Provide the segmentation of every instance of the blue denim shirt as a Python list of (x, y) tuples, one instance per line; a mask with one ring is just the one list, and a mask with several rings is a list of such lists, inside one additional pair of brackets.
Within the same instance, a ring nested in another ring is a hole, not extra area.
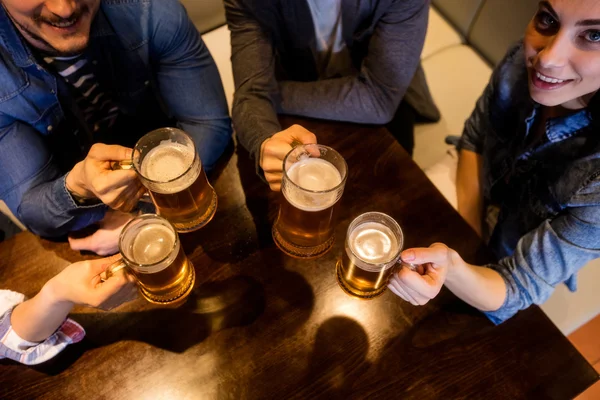
[[(502, 63), (496, 68), (490, 81), (466, 125), (461, 139), (460, 148), (476, 152), (483, 157), (483, 193), (486, 204), (494, 204), (500, 207), (498, 221), (490, 240), (490, 246), (499, 261), (489, 266), (499, 272), (505, 280), (507, 288), (506, 300), (500, 309), (486, 314), (494, 323), (499, 323), (532, 304), (541, 304), (548, 298), (558, 284), (565, 282), (571, 291), (576, 290), (576, 274), (587, 262), (600, 256), (600, 127), (593, 121), (600, 118), (594, 105), (568, 116), (551, 119), (546, 122), (544, 138), (531, 148), (526, 148), (526, 141), (540, 110), (540, 105), (534, 103), (529, 94), (523, 47), (519, 44), (509, 51)], [(598, 95), (592, 103), (597, 103)]]
[[(182, 5), (176, 0), (104, 0), (93, 23), (87, 52), (97, 67), (98, 78), (112, 94), (122, 113), (129, 118), (140, 122), (131, 125), (156, 128), (165, 122), (156, 115), (163, 115), (193, 137), (205, 168), (210, 170), (231, 140), (232, 131), (224, 92), (215, 63)], [(83, 120), (68, 86), (59, 76), (52, 73), (26, 43), (0, 6), (0, 171), (0, 197), (30, 230), (43, 236), (58, 236), (80, 229), (100, 220), (106, 209), (105, 205), (78, 207), (65, 188), (65, 176), (75, 163), (84, 158), (92, 143), (96, 141)], [(125, 140), (130, 130), (115, 133), (115, 143), (131, 146), (139, 136)]]

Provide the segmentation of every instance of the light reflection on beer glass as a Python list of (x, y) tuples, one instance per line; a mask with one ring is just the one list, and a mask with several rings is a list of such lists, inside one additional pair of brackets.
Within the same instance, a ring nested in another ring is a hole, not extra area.
[(371, 299), (384, 293), (385, 289), (399, 259), (404, 240), (403, 233), (397, 222), (392, 218), (385, 214), (377, 212), (370, 212), (361, 215), (353, 220), (348, 229), (345, 244), (345, 250), (336, 266), (336, 274), (339, 285), (347, 294), (364, 299)]
[(331, 249), (334, 241), (334, 235), (336, 208), (343, 193), (347, 175), (347, 164), (341, 155), (330, 147), (314, 144), (296, 146), (285, 158), (283, 168), (283, 175), (281, 187), (281, 199), (279, 213), (272, 230), (273, 238), (277, 246), (286, 254), (299, 258), (313, 258), (321, 256)]
[(157, 209), (157, 213), (170, 221), (180, 233), (195, 231), (205, 225), (214, 217), (217, 206), (217, 198), (216, 193), (208, 181), (193, 141), (185, 132), (174, 128), (161, 128), (147, 134), (138, 141), (133, 152), (133, 165), (141, 181), (148, 190)]
[(117, 271), (124, 268), (135, 278), (141, 293), (149, 302), (157, 304), (179, 304), (191, 293), (195, 280), (195, 269), (185, 254), (176, 231), (171, 223), (155, 214), (144, 214), (133, 219), (122, 230), (119, 241), (119, 248), (122, 259), (107, 268), (105, 280)]

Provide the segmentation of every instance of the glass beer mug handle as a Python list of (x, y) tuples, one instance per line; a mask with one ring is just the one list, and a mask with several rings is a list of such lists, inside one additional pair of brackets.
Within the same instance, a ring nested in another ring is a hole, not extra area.
[(406, 267), (413, 271), (416, 271), (420, 265), (415, 264), (403, 261), (402, 259), (399, 259), (398, 263), (400, 268), (405, 267)]
[(115, 171), (118, 170), (128, 170), (133, 169), (133, 164), (132, 160), (122, 160), (118, 161), (111, 161), (110, 164), (111, 170)]
[(100, 275), (101, 282), (105, 282), (113, 276), (119, 271), (123, 269), (127, 268), (127, 264), (125, 263), (123, 259), (120, 259), (108, 266), (106, 270), (102, 273)]
[(399, 273), (401, 269), (405, 267), (413, 271), (419, 272), (419, 269), (420, 265), (407, 262), (403, 261), (400, 257), (396, 263), (397, 264), (393, 267), (394, 269), (392, 275)]

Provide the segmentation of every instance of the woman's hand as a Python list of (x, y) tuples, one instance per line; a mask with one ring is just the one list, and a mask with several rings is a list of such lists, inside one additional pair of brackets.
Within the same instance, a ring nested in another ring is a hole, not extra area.
[(455, 261), (462, 260), (455, 251), (440, 243), (436, 243), (427, 248), (415, 248), (406, 250), (402, 253), (401, 257), (403, 261), (419, 265), (415, 271), (403, 266), (398, 272), (394, 274), (390, 280), (389, 287), (391, 291), (406, 301), (414, 305), (424, 305), (437, 296), (445, 282), (449, 269), (452, 268)]
[(388, 286), (393, 293), (414, 305), (423, 305), (437, 296), (444, 285), (459, 298), (474, 307), (482, 311), (494, 311), (499, 309), (503, 304), (506, 298), (507, 288), (505, 281), (499, 273), (493, 269), (486, 267), (472, 265), (465, 262), (457, 252), (440, 243), (436, 243), (427, 248), (416, 248), (405, 250), (401, 256), (403, 261), (419, 265), (416, 271), (403, 267), (400, 271), (393, 275)]
[(132, 279), (123, 271), (119, 271), (105, 281), (101, 280), (101, 275), (110, 265), (119, 260), (119, 255), (108, 258), (79, 262), (70, 265), (53, 278), (47, 282), (43, 290), (49, 291), (49, 296), (59, 302), (68, 302), (74, 304), (86, 305), (105, 310), (109, 310), (116, 307), (137, 297), (137, 288)]

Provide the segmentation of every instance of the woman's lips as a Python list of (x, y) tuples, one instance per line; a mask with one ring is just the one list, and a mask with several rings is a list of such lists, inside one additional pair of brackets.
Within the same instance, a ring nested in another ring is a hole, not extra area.
[(531, 80), (534, 86), (540, 89), (545, 90), (553, 90), (561, 88), (566, 85), (572, 82), (572, 79), (564, 80), (547, 76), (542, 74), (532, 68), (531, 73)]

